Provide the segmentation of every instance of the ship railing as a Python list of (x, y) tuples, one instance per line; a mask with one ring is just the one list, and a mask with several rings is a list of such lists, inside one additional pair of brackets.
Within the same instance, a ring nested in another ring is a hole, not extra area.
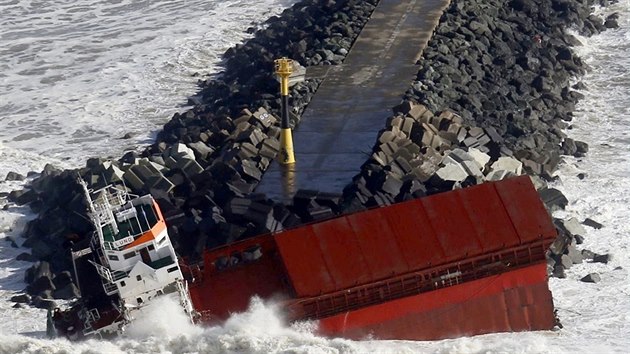
[(545, 260), (546, 251), (549, 245), (549, 240), (538, 240), (530, 243), (480, 256), (406, 274), (396, 277), (331, 293), (305, 299), (289, 304), (289, 316), (296, 319), (318, 319), (368, 306), (422, 293), (452, 286), (498, 274)]
[(118, 270), (120, 271), (114, 271), (110, 274), (112, 274), (112, 278), (114, 282), (122, 279), (128, 276), (128, 272)]
[(103, 249), (100, 245), (101, 244), (99, 239), (94, 237), (91, 240), (91, 248), (94, 252), (97, 259), (100, 263), (101, 264), (109, 264), (109, 260), (105, 257)]
[(112, 295), (118, 291), (116, 284), (114, 283), (115, 279), (112, 275), (110, 269), (106, 267), (91, 260), (88, 261), (94, 265), (98, 273), (101, 277), (102, 282), (104, 290), (107, 295)]
[(100, 319), (100, 314), (98, 310), (99, 309), (93, 308), (88, 310), (84, 311), (85, 315), (83, 318), (84, 326), (83, 333), (85, 336), (93, 334), (95, 331), (93, 327), (93, 324)]
[(187, 282), (184, 280), (179, 280), (175, 282), (180, 296), (180, 303), (181, 305), (189, 316), (192, 322), (194, 322), (194, 309), (190, 295)]

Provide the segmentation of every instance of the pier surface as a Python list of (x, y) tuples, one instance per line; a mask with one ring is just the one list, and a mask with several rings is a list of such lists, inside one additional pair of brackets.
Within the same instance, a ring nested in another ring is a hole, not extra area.
[(429, 40), (449, 0), (381, 0), (342, 64), (331, 68), (304, 113), (300, 123), (293, 133), (296, 163), (291, 166), (283, 166), (275, 162), (270, 166), (256, 190), (277, 201), (288, 201), (298, 189), (308, 189), (338, 193), (360, 172), (360, 167), (370, 155), (379, 130), (385, 127), (386, 120), (391, 114), (391, 107), (399, 104), (405, 91), (414, 79), (418, 69), (416, 63)]

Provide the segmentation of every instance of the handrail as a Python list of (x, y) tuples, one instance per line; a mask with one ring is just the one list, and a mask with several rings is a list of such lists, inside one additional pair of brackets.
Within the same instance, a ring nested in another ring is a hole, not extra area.
[(551, 241), (546, 238), (506, 249), (471, 258), (405, 274), (399, 276), (322, 295), (288, 302), (289, 316), (295, 319), (318, 319), (360, 308), (443, 288), (501, 273), (513, 269), (544, 260), (546, 251)]

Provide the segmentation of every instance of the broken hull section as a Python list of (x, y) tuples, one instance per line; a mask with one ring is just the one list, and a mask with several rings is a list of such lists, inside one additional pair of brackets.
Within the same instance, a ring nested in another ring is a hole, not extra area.
[(500, 332), (513, 332), (552, 329), (555, 324), (552, 296), (547, 284), (546, 264), (542, 263), (513, 271), (433, 291), (351, 311), (319, 320), (319, 330), (321, 334), (333, 337), (342, 337), (359, 340), (369, 338), (411, 340), (433, 340)]
[(204, 321), (211, 323), (226, 319), (230, 313), (246, 310), (252, 295), (281, 302), (290, 321), (310, 320), (319, 322), (321, 334), (356, 339), (369, 337), (383, 339), (437, 339), (496, 332), (552, 329), (556, 323), (551, 295), (548, 289), (545, 256), (550, 243), (556, 238), (557, 232), (529, 177), (523, 176), (339, 217), (268, 235), (264, 235), (204, 252), (203, 263), (181, 269), (189, 281), (192, 302)]

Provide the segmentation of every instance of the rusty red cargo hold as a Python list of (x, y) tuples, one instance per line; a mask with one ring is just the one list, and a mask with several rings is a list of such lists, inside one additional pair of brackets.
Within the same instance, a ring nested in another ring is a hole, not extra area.
[(550, 329), (554, 326), (553, 304), (547, 284), (545, 252), (557, 233), (529, 178), (524, 176), (454, 191), (323, 221), (273, 234), (260, 236), (206, 252), (202, 265), (188, 267), (192, 300), (195, 307), (208, 322), (224, 319), (231, 313), (245, 310), (252, 295), (285, 301), (288, 318), (318, 320), (322, 334), (352, 338), (433, 339), (493, 332)]

